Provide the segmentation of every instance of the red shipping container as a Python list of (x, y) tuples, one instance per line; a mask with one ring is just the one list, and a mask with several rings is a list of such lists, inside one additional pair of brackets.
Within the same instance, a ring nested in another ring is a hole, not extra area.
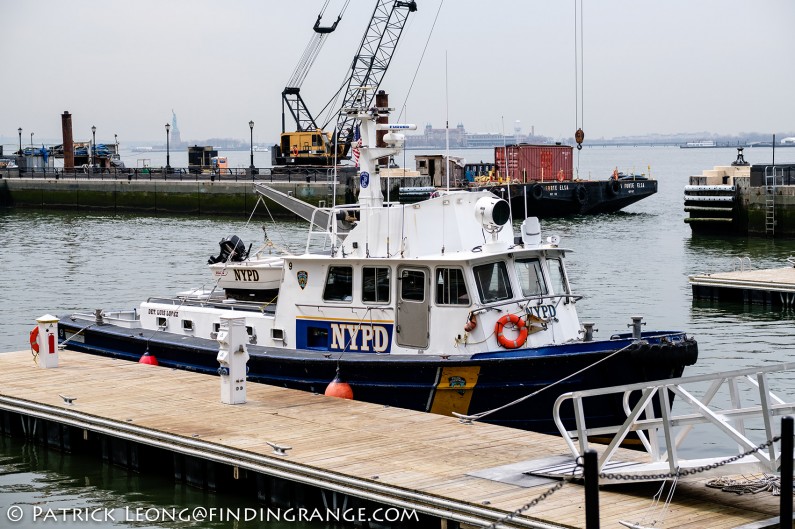
[[(561, 145), (540, 145), (520, 144), (503, 147), (495, 147), (495, 161), (500, 177), (504, 179), (506, 174), (513, 181), (524, 183), (534, 181), (565, 181), (573, 179), (573, 146)], [(506, 154), (508, 159), (507, 170), (505, 162)]]

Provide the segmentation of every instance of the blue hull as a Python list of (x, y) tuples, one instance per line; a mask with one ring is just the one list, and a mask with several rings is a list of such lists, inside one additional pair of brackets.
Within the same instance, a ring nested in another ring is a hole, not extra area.
[[(338, 359), (318, 352), (249, 346), (248, 381), (313, 392), (323, 393), (339, 367), (341, 376), (353, 388), (354, 399), (389, 406), (446, 414), (453, 412), (473, 414), (493, 409), (541, 389), (589, 366), (593, 367), (518, 404), (483, 418), (485, 422), (545, 433), (559, 433), (552, 419), (552, 405), (559, 395), (565, 392), (680, 377), (685, 367), (697, 361), (697, 343), (680, 332), (644, 333), (645, 344), (632, 346), (609, 359), (604, 358), (634, 342), (629, 335), (615, 336), (609, 340), (559, 345), (533, 349), (493, 352), (459, 358), (428, 355), (407, 356), (347, 353)], [(147, 349), (157, 358), (160, 365), (210, 374), (217, 374), (217, 342), (211, 340), (170, 336), (160, 333), (150, 338), (151, 330), (141, 334), (105, 323), (82, 331), (84, 342), (70, 341), (68, 348), (88, 353), (137, 361)], [(624, 415), (620, 398), (604, 398), (585, 410), (591, 426), (614, 424)], [(60, 339), (82, 328), (65, 317), (59, 325)], [(573, 410), (564, 410), (564, 421), (573, 428)]]

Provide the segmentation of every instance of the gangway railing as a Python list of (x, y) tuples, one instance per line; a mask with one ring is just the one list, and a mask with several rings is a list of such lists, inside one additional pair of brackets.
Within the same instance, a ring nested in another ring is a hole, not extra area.
[[(554, 421), (575, 459), (583, 455), (589, 448), (589, 437), (613, 437), (598, 459), (599, 472), (627, 474), (650, 478), (663, 472), (674, 474), (684, 469), (705, 468), (705, 475), (721, 475), (746, 472), (776, 472), (781, 457), (772, 443), (765, 451), (752, 450), (761, 443), (750, 438), (751, 432), (764, 433), (763, 442), (774, 438), (772, 417), (793, 414), (795, 402), (783, 400), (770, 391), (768, 381), (770, 375), (795, 370), (795, 362), (706, 375), (687, 377), (599, 389), (571, 392), (561, 395), (554, 404)], [(679, 457), (679, 450), (694, 426), (710, 424), (730, 439), (737, 449), (730, 457), (749, 452), (754, 452), (728, 464), (714, 464), (727, 458), (725, 454), (703, 459), (686, 460)], [(622, 395), (626, 420), (620, 425), (589, 428), (584, 411), (586, 400), (612, 394)], [(622, 460), (618, 448), (631, 435), (637, 436), (646, 454), (629, 462)], [(574, 406), (576, 428), (568, 431), (561, 418), (561, 407), (567, 402)], [(705, 383), (708, 387), (699, 399), (688, 386), (703, 387)], [(728, 392), (729, 407), (725, 402), (714, 403), (716, 396), (724, 394), (721, 390)], [(674, 413), (672, 406), (675, 397), (678, 408), (685, 406), (689, 408), (688, 413)], [(754, 403), (743, 404), (743, 397), (747, 402), (753, 395)], [(764, 426), (760, 430), (757, 423), (761, 420)]]

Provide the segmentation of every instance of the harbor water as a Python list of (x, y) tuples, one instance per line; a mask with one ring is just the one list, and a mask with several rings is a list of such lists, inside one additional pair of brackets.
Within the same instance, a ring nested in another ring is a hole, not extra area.
[[(684, 222), (683, 191), (689, 176), (718, 164), (729, 164), (737, 156), (734, 149), (682, 149), (670, 147), (586, 147), (574, 157), (581, 178), (606, 179), (616, 167), (622, 172), (647, 173), (659, 181), (659, 192), (616, 214), (544, 220), (542, 236), (559, 235), (561, 247), (568, 248), (567, 267), (574, 292), (584, 297), (576, 303), (581, 321), (595, 321), (596, 338), (627, 331), (632, 316), (643, 316), (646, 330), (684, 330), (699, 341), (699, 361), (685, 371), (686, 376), (795, 361), (795, 311), (693, 301), (687, 275), (731, 270), (746, 256), (754, 268), (787, 266), (786, 258), (795, 253), (795, 240), (694, 237)], [(28, 333), (40, 315), (135, 307), (148, 296), (164, 295), (213, 282), (206, 265), (208, 257), (218, 254), (218, 240), (233, 233), (256, 247), (268, 238), (276, 247), (302, 252), (304, 223), (248, 221), (244, 218), (205, 218), (27, 210), (0, 210), (0, 229), (5, 247), (0, 262), (0, 352), (28, 349)], [(0, 513), (14, 503), (54, 502), (50, 506), (76, 508), (89, 505), (110, 508), (137, 505), (177, 507), (249, 505), (237, 498), (205, 493), (145, 476), (132, 475), (90, 459), (59, 454), (15, 440), (0, 438)], [(684, 456), (706, 457), (724, 442), (719, 437), (702, 432), (699, 445)], [(745, 159), (752, 163), (770, 163), (773, 154), (768, 147), (745, 150)], [(771, 389), (788, 397), (794, 386), (791, 375), (774, 379)], [(461, 151), (450, 153), (475, 161), (494, 159), (491, 151)], [(794, 149), (775, 153), (779, 162), (795, 162)], [(271, 154), (256, 152), (256, 166), (266, 167)], [(125, 525), (155, 527), (191, 526), (132, 522)], [(159, 153), (146, 153), (152, 167), (160, 166)], [(408, 153), (404, 163), (413, 168), (413, 152)], [(229, 166), (247, 165), (249, 152), (242, 160)], [(119, 526), (110, 522), (91, 524), (95, 527)], [(300, 527), (296, 521), (283, 526)]]

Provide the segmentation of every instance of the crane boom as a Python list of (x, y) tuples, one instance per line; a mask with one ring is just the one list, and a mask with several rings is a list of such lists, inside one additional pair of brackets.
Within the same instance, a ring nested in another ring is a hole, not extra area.
[[(335, 146), (337, 159), (341, 159), (347, 156), (353, 134), (353, 123), (356, 118), (343, 112), (344, 109), (362, 105), (369, 106), (388, 68), (409, 14), (417, 10), (416, 1), (390, 0), (377, 0), (370, 22), (352, 62), (349, 74), (343, 83), (345, 90), (342, 104), (335, 109), (329, 122), (319, 127), (300, 95), (300, 86), (288, 86), (283, 90), (282, 131), (279, 147), (273, 151), (274, 165), (291, 164), (320, 164), (327, 165), (333, 163)], [(315, 45), (311, 40), (291, 80), (290, 85), (300, 84), (303, 80), (325, 36), (333, 30), (339, 20), (330, 28), (319, 28), (320, 17), (315, 25)], [(286, 132), (285, 106), (292, 115), (297, 127), (296, 132)], [(334, 132), (336, 139), (330, 134), (322, 131), (335, 117), (337, 121)], [(324, 108), (329, 108), (341, 89)], [(360, 90), (365, 86), (374, 90)]]
[[(341, 111), (362, 104), (365, 108), (369, 108), (393, 56), (409, 14), (417, 10), (417, 5), (415, 1), (378, 0), (369, 25), (362, 40), (358, 51), (354, 57), (350, 73), (347, 79), (347, 86), (336, 126), (337, 144), (344, 146), (343, 156), (347, 155), (350, 145), (355, 116)], [(372, 87), (372, 90), (362, 91), (360, 87)], [(360, 102), (361, 97), (369, 98)]]
[(289, 110), (296, 123), (298, 131), (304, 131), (313, 130), (318, 128), (314, 118), (308, 110), (304, 101), (300, 94), (300, 88), (307, 74), (322, 48), (326, 37), (335, 30), (342, 17), (342, 12), (331, 26), (325, 27), (320, 26), (322, 13), (318, 16), (313, 28), (313, 35), (291, 77), (282, 93), (282, 133), (286, 132), (285, 107)]

